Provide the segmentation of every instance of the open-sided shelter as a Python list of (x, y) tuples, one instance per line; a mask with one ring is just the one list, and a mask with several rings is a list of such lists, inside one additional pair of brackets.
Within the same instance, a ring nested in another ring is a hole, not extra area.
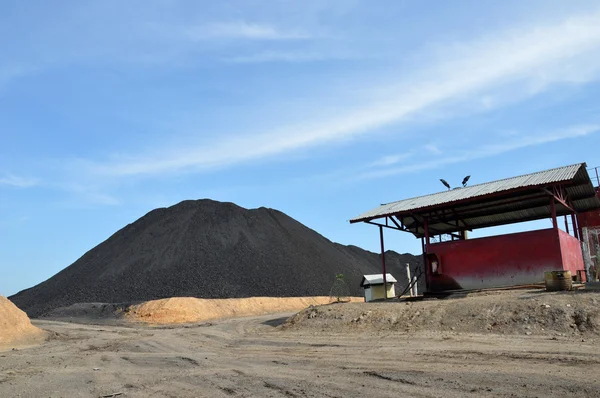
[[(508, 286), (541, 282), (545, 271), (568, 270), (574, 275), (584, 279), (584, 268), (580, 241), (581, 231), (577, 224), (576, 214), (600, 209), (600, 200), (587, 172), (585, 163), (572, 165), (481, 184), (451, 189), (441, 192), (382, 205), (349, 221), (353, 223), (365, 222), (379, 227), (382, 252), (382, 273), (386, 274), (385, 265), (383, 229), (391, 229), (407, 232), (422, 240), (425, 268), (426, 287), (428, 292)], [(552, 219), (552, 228), (473, 239), (468, 239), (467, 232), (477, 229), (542, 219)], [(559, 218), (565, 216), (565, 230), (559, 229)]]

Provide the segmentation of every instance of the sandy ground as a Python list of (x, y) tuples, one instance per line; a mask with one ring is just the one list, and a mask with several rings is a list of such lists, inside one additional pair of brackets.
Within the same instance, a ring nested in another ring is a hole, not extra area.
[(125, 397), (440, 397), (600, 397), (600, 341), (595, 337), (576, 336), (516, 335), (420, 331), (416, 333), (370, 329), (355, 333), (311, 328), (284, 328), (280, 326), (291, 313), (223, 320), (210, 323), (153, 327), (138, 325), (85, 325), (44, 320), (33, 324), (51, 332), (51, 339), (41, 346), (14, 351), (0, 352), (0, 397), (100, 397), (120, 392)]
[[(128, 307), (125, 316), (129, 321), (156, 324), (188, 323), (235, 317), (256, 316), (274, 313), (297, 311), (312, 306), (317, 306), (331, 303), (332, 298), (325, 296), (316, 296), (314, 297), (261, 297), (218, 299), (205, 299), (186, 297), (179, 297), (150, 301)], [(364, 298), (356, 297), (346, 297), (347, 301), (364, 302)]]
[[(130, 323), (162, 324), (197, 323), (211, 320), (238, 317), (257, 316), (276, 313), (299, 311), (310, 306), (317, 306), (331, 303), (334, 299), (327, 296), (314, 296), (310, 297), (261, 297), (218, 299), (205, 299), (189, 297), (176, 297), (149, 301), (136, 304), (88, 303), (79, 303), (66, 307), (57, 308), (42, 316), (51, 320), (90, 324), (99, 323), (116, 325)], [(344, 302), (364, 302), (363, 297), (344, 297)]]

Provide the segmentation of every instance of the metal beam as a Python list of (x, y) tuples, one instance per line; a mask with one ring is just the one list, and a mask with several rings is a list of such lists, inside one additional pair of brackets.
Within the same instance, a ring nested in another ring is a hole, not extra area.
[(565, 196), (556, 195), (558, 194), (552, 192), (545, 188), (541, 190), (546, 193), (550, 196), (554, 198), (554, 199), (573, 213), (577, 213), (576, 212), (567, 202), (568, 198), (567, 200), (566, 194)]
[(405, 232), (410, 232), (412, 231), (408, 231), (396, 228), (395, 227), (371, 221), (365, 221), (365, 223), (373, 225), (380, 227), (388, 228), (390, 229), (399, 230)]
[(388, 218), (395, 224), (398, 229), (403, 230), (405, 229), (393, 218), (393, 214), (392, 216), (386, 217)]
[(581, 241), (582, 240), (581, 238), (580, 229), (578, 228), (578, 224), (576, 215), (573, 212), (571, 215), (573, 231), (574, 237)]
[[(472, 218), (476, 218), (492, 214), (497, 215), (514, 212), (522, 210), (535, 209), (533, 208), (547, 206), (548, 202), (547, 201), (548, 195), (544, 195), (542, 196), (536, 197), (535, 200), (540, 200), (534, 204), (530, 204), (526, 206), (519, 206), (510, 208), (510, 210), (499, 213), (492, 213), (494, 211), (494, 207), (502, 206), (508, 204), (517, 203), (520, 201), (511, 201), (511, 203), (499, 203), (494, 206), (490, 209), (481, 210), (477, 211), (466, 211), (461, 213), (457, 213), (458, 217), (454, 218), (448, 218), (447, 221), (461, 221), (466, 224), (468, 224), (468, 221), (464, 221)], [(462, 228), (460, 230), (473, 229), (472, 224), (467, 227)], [(479, 225), (475, 228), (481, 228)], [(535, 199), (532, 198), (528, 200)]]
[(553, 227), (556, 231), (558, 228), (557, 217), (556, 213), (555, 198), (553, 194), (549, 199), (550, 203), (551, 217), (553, 225)]
[[(502, 225), (507, 225), (517, 223), (532, 221), (543, 219), (547, 219), (549, 216), (534, 216), (530, 217), (513, 219), (505, 219), (493, 222), (477, 225), (477, 229), (481, 229), (491, 227)], [(451, 231), (445, 231), (441, 233), (448, 233)], [(421, 235), (417, 237), (424, 236)], [(548, 206), (548, 204), (545, 205)]]

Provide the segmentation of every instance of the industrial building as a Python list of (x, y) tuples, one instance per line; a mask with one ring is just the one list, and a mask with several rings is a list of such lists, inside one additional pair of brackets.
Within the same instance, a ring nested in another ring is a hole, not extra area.
[[(351, 224), (361, 222), (378, 226), (382, 252), (382, 274), (386, 275), (384, 248), (384, 230), (391, 229), (410, 233), (422, 241), (426, 288), (427, 293), (511, 286), (543, 282), (545, 271), (568, 270), (579, 282), (590, 279), (589, 268), (585, 264), (581, 243), (584, 239), (584, 230), (600, 225), (600, 199), (584, 163), (572, 165), (470, 186), (465, 186), (441, 192), (382, 205), (351, 220)], [(478, 229), (550, 218), (552, 228), (470, 239), (469, 232)]]

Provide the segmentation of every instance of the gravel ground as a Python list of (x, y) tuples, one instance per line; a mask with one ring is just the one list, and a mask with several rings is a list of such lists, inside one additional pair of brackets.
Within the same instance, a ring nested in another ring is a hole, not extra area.
[[(88, 252), (73, 264), (43, 283), (14, 295), (10, 299), (31, 317), (37, 317), (55, 308), (86, 302), (119, 303), (144, 301), (172, 297), (227, 298), (267, 296), (280, 297), (329, 295), (336, 274), (344, 273), (351, 295), (363, 296), (359, 284), (363, 274), (380, 273), (380, 256), (353, 246), (345, 246), (334, 243), (281, 212), (265, 208), (248, 210), (231, 203), (224, 203), (207, 200), (183, 201), (173, 207), (157, 209), (117, 232), (107, 240)], [(406, 285), (405, 263), (411, 263), (414, 272), (421, 263), (421, 257), (387, 251), (386, 256), (389, 268), (402, 286)]]
[(346, 333), (334, 330), (316, 333), (313, 328), (286, 329), (277, 326), (290, 314), (277, 314), (269, 316), (233, 319), (211, 323), (161, 328), (81, 325), (48, 321), (34, 321), (36, 325), (51, 332), (53, 338), (42, 346), (14, 351), (0, 352), (0, 397), (101, 397), (120, 392), (125, 397), (338, 397), (343, 398), (386, 397), (600, 397), (600, 354), (597, 340), (569, 336), (553, 339), (546, 336), (455, 333), (429, 331), (422, 333), (386, 332), (366, 330), (361, 333)]
[[(512, 292), (479, 294), (465, 298), (413, 303), (370, 304), (337, 304), (311, 308), (293, 317), (287, 313), (174, 326), (153, 327), (108, 321), (106, 325), (95, 325), (34, 320), (35, 325), (48, 331), (51, 337), (45, 344), (37, 347), (0, 352), (0, 397), (101, 397), (120, 392), (123, 397), (336, 397), (344, 398), (383, 397), (600, 397), (600, 340), (597, 325), (597, 293)], [(493, 319), (486, 314), (493, 303), (502, 307), (495, 313), (508, 323), (498, 329), (481, 327)], [(577, 325), (578, 313), (587, 313), (590, 325), (581, 331)], [(392, 328), (388, 319), (393, 313), (399, 321)], [(441, 314), (463, 317), (455, 319), (444, 318)], [(545, 322), (544, 331), (537, 328)]]
[(291, 329), (313, 330), (317, 332), (342, 331), (349, 333), (382, 332), (399, 332), (416, 333), (434, 331), (453, 333), (475, 333), (496, 334), (585, 337), (589, 336), (596, 337), (600, 335), (600, 291), (547, 292), (543, 290), (515, 290), (493, 291), (469, 294), (467, 297), (404, 302), (392, 301), (381, 303), (351, 303), (342, 306), (338, 305), (311, 307), (299, 313), (286, 322), (284, 327)]

